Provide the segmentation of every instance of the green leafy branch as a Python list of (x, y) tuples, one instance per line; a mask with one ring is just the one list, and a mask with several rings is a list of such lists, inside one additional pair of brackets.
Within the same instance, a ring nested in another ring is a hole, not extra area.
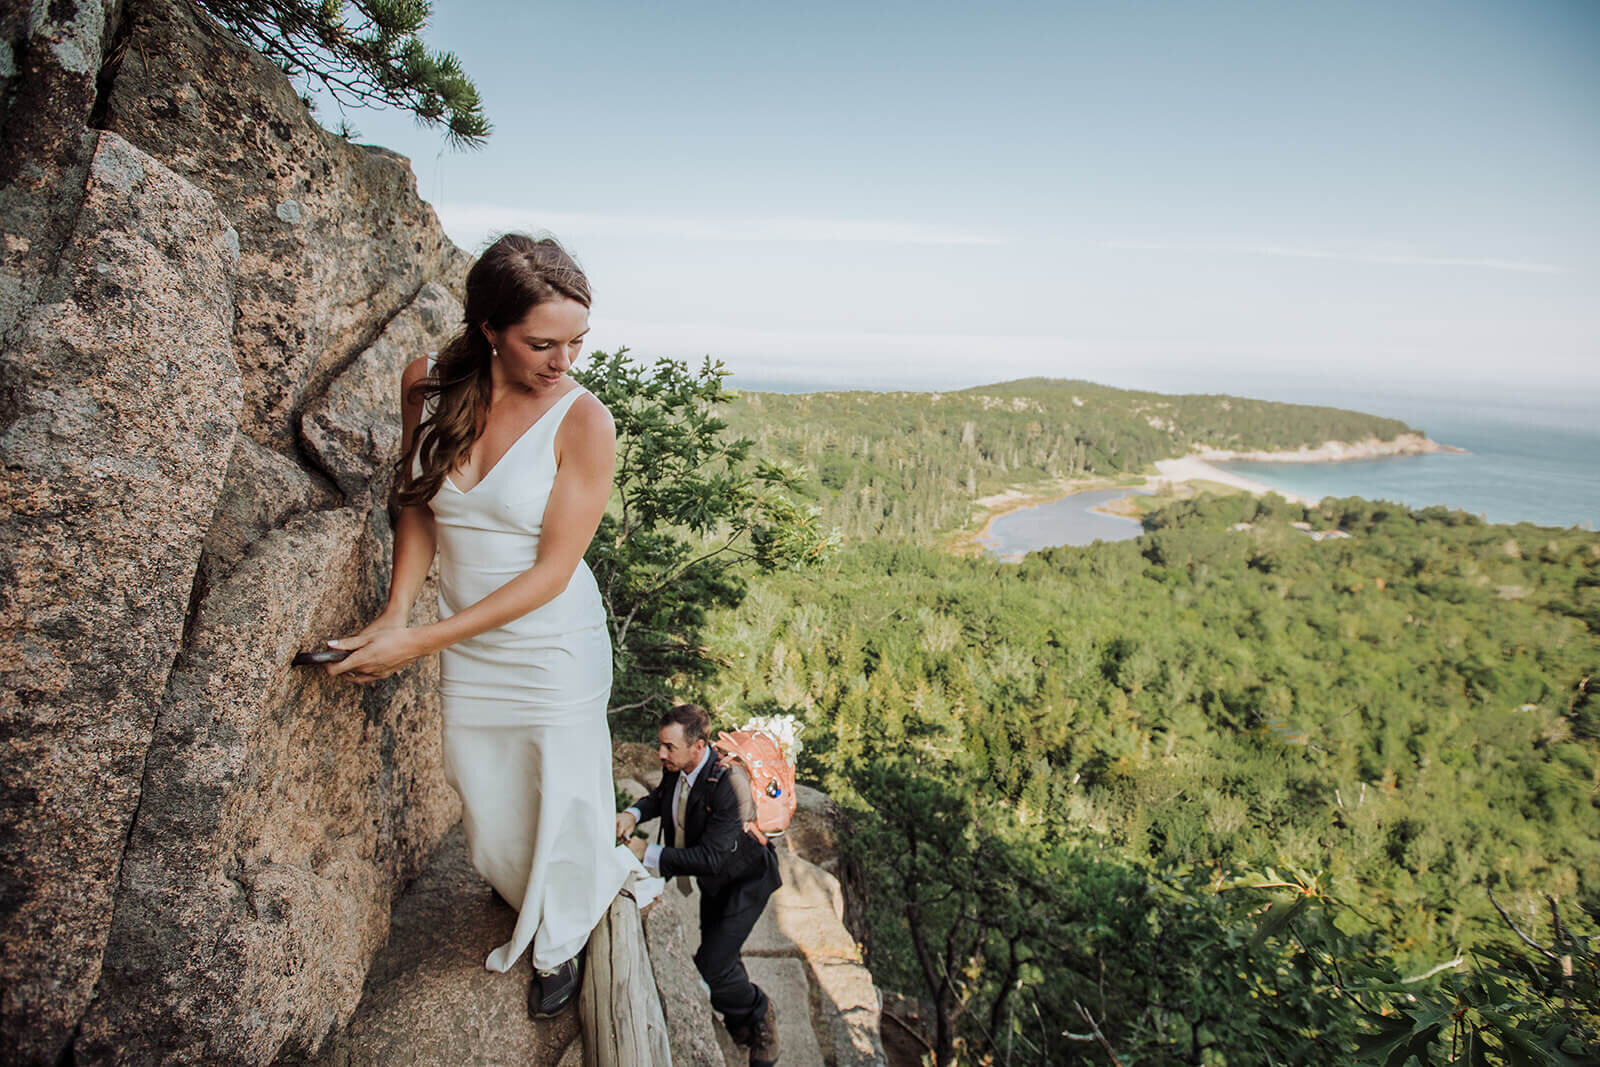
[(446, 139), (457, 147), (480, 147), (491, 131), (478, 92), (453, 53), (428, 51), (418, 35), (432, 12), (427, 0), (309, 0), (195, 0), (198, 4), (292, 78), (317, 81), (342, 105), (362, 107), (388, 105), (410, 110), (427, 125), (443, 126)]
[(733, 399), (723, 386), (728, 373), (721, 363), (707, 359), (698, 367), (665, 358), (647, 366), (631, 359), (626, 348), (599, 354), (575, 376), (610, 409), (616, 424), (618, 447), (613, 506), (604, 518), (587, 555), (608, 610), (618, 662), (617, 712), (667, 701), (672, 678), (707, 676), (714, 663), (698, 637), (711, 608), (737, 605), (746, 591), (740, 568), (763, 571), (814, 566), (826, 561), (840, 542), (837, 532), (822, 530), (817, 509), (798, 506), (789, 495), (800, 485), (803, 473), (775, 462), (750, 463), (751, 440), (731, 437), (718, 409)]

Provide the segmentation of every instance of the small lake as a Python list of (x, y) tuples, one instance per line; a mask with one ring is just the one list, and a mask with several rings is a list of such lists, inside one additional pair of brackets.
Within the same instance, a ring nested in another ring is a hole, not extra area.
[(1091, 509), (1130, 495), (1149, 495), (1145, 490), (1113, 488), (1081, 491), (1048, 503), (1007, 513), (993, 521), (984, 537), (979, 540), (994, 557), (1016, 562), (1029, 552), (1055, 546), (1085, 546), (1097, 541), (1118, 541), (1139, 537), (1143, 531), (1140, 521), (1095, 512)]

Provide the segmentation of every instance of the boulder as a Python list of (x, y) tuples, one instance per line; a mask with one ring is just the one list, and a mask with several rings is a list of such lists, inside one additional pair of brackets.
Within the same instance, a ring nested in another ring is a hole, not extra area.
[(720, 1025), (711, 1008), (706, 989), (694, 965), (692, 957), (699, 944), (698, 892), (685, 896), (673, 880), (644, 913), (645, 934), (656, 985), (667, 1026), (674, 1067), (734, 1067), (733, 1061), (726, 1060), (716, 1032)]
[(399, 455), (401, 428), (398, 416), (400, 374), (417, 357), (436, 351), (461, 328), (463, 312), (460, 302), (438, 283), (426, 283), (409, 304), (386, 325), (380, 336), (331, 382), (326, 392), (306, 406), (299, 428), (306, 454), (331, 478), (351, 504), (369, 501), (380, 508), (387, 499)]
[[(39, 194), (53, 186), (62, 172), (80, 169), (82, 137), (95, 103), (101, 59), (115, 31), (115, 0), (82, 0), (78, 3), (38, 4), (11, 3), (0, 9), (0, 136), (0, 189), (23, 191), (36, 210), (34, 218), (49, 218), (55, 204)], [(7, 203), (7, 230), (12, 229), (14, 203)]]
[(78, 206), (75, 225), (47, 274), (9, 291), (18, 298), (0, 372), (0, 561), (0, 736), (6, 769), (0, 813), (0, 986), (0, 1058), (8, 1062), (55, 1062), (93, 991), (110, 920), (118, 867), (140, 794), (146, 748), (183, 635), (203, 532), (219, 496), (243, 398), (231, 354), (234, 233), (209, 196), (112, 133), (87, 139), (86, 186), (63, 194)]
[(797, 855), (785, 845), (779, 845), (778, 853), (783, 884), (773, 895), (746, 943), (746, 952), (753, 955), (803, 955), (811, 959), (849, 960), (860, 962), (862, 953), (842, 923), (843, 898), (838, 881), (818, 866)]
[(395, 906), (388, 942), (373, 960), (358, 1011), (316, 1058), (302, 1062), (319, 1067), (427, 1067), (438, 1064), (518, 1064), (536, 1067), (560, 1063), (563, 1049), (578, 1044), (579, 1020), (575, 1004), (551, 1020), (530, 1021), (525, 999), (532, 971), (525, 963), (502, 975), (483, 967), (489, 951), (510, 938), (516, 913), (494, 895), (472, 867), (460, 827), (443, 840), (421, 875)]
[(865, 877), (859, 863), (842, 853), (838, 846), (840, 837), (848, 837), (850, 830), (849, 817), (830, 796), (820, 790), (797, 783), (797, 810), (785, 839), (796, 854), (819, 866), (840, 882), (843, 905), (841, 916), (846, 927), (857, 940), (865, 940), (867, 928), (865, 909)]
[[(393, 894), (420, 871), (431, 849), (458, 817), (458, 801), (443, 779), (437, 704), (437, 659), (430, 658), (389, 679), (361, 687), (287, 664), (296, 650), (361, 625), (380, 606), (370, 513), (360, 508), (310, 514), (269, 535), (198, 605), (185, 649), (173, 673), (149, 752), (139, 812), (128, 842), (101, 982), (75, 1049), (79, 1064), (133, 1061), (265, 1063), (284, 1053), (313, 1052), (356, 1008), (370, 959), (386, 938)], [(425, 593), (419, 618), (433, 606)]]
[(418, 197), (408, 160), (384, 149), (352, 144), (317, 125), (289, 82), (270, 63), (185, 0), (147, 0), (127, 7), (120, 57), (108, 69), (109, 88), (100, 101), (101, 121), (212, 194), (240, 234), (241, 262), (235, 296), (239, 315), (235, 341), (247, 399), (240, 426), (255, 440), (292, 455), (298, 417), (305, 401), (320, 395), (358, 352), (365, 350), (429, 279), (459, 293), (467, 258), (447, 240), (431, 207)]
[(339, 507), (341, 495), (324, 480), (313, 475), (289, 458), (242, 435), (237, 435), (228, 464), (222, 493), (205, 535), (201, 562), (200, 595), (219, 584), (262, 538), (300, 514)]
[(812, 1024), (831, 1067), (869, 1067), (886, 1062), (879, 1030), (880, 998), (864, 962), (858, 945), (843, 923), (845, 896), (837, 879), (819, 866), (796, 854), (788, 838), (778, 848), (783, 885), (773, 896), (745, 945), (746, 958), (772, 960), (786, 958), (802, 961), (808, 982)]
[[(457, 816), (440, 764), (435, 663), (359, 688), (287, 666), (295, 649), (363, 624), (384, 601), (391, 533), (380, 499), (398, 428), (393, 394), (400, 367), (455, 325), (467, 258), (446, 240), (403, 158), (346, 142), (319, 127), (281, 73), (185, 0), (80, 0), (0, 9), (0, 333), (7, 343), (0, 371), (0, 643), (0, 759), (0, 1061), (200, 1061), (255, 1063), (314, 1049), (353, 1009), (395, 895)], [(434, 610), (431, 586), (419, 601), (418, 620)]]
[(825, 1067), (827, 1061), (813, 1025), (810, 987), (806, 966), (801, 960), (790, 958), (764, 957), (746, 959), (746, 966), (751, 978), (768, 996), (777, 1008), (780, 1054), (780, 1062), (787, 1067)]
[(663, 772), (656, 746), (636, 742), (613, 740), (613, 777), (619, 780), (627, 779), (641, 783), (652, 790), (660, 781)]
[(829, 1054), (830, 1067), (880, 1067), (887, 1062), (881, 1034), (881, 999), (870, 972), (858, 961), (813, 958), (808, 961), (818, 1010), (817, 1029)]

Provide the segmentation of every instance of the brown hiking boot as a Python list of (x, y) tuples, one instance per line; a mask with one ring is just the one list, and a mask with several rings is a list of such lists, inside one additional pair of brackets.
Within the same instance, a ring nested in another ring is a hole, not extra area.
[(774, 1067), (779, 1057), (779, 1041), (775, 1006), (769, 998), (764, 1016), (752, 1024), (750, 1030), (749, 1062), (751, 1067)]

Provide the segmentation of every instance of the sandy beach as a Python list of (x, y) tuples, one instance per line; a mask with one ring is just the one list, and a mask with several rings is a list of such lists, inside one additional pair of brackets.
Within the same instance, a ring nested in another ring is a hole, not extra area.
[(1263, 483), (1224, 471), (1196, 456), (1177, 458), (1157, 461), (1155, 465), (1159, 473), (1147, 479), (1145, 488), (1152, 490), (1196, 480), (1210, 481), (1238, 488), (1259, 496), (1273, 491), (1289, 500), (1307, 506), (1317, 505), (1317, 500), (1268, 486)]
[[(1185, 456), (1156, 461), (1157, 474), (1146, 477), (1142, 486), (1130, 486), (1128, 490), (1143, 489), (1152, 492), (1167, 488), (1180, 489), (1192, 482), (1208, 482), (1232, 487), (1259, 496), (1274, 492), (1288, 500), (1304, 506), (1316, 506), (1320, 500), (1279, 489), (1218, 468), (1211, 461), (1249, 460), (1261, 462), (1315, 463), (1464, 451), (1452, 446), (1440, 444), (1418, 434), (1405, 434), (1387, 442), (1374, 438), (1357, 442), (1329, 441), (1315, 448), (1307, 446), (1293, 451), (1238, 452), (1204, 448)], [(1015, 488), (974, 501), (988, 513), (980, 531), (959, 535), (949, 546), (959, 553), (981, 551), (989, 538), (993, 521), (1010, 512), (1060, 500), (1075, 493), (1111, 487), (1117, 483), (1110, 479), (1088, 479), (1082, 482), (1061, 481), (1054, 487)], [(1137, 519), (1140, 511), (1125, 498), (1108, 502), (1090, 510), (1106, 515)]]

